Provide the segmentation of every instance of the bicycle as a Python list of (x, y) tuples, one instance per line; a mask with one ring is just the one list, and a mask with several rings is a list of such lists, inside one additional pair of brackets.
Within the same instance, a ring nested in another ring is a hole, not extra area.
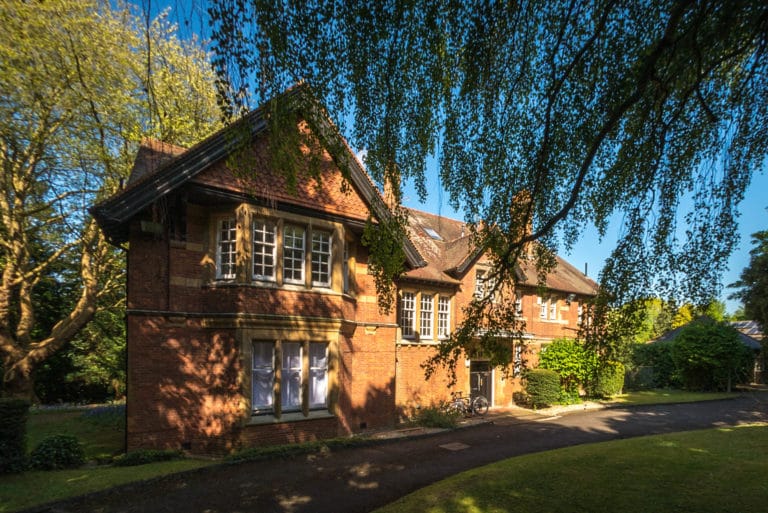
[(448, 405), (449, 410), (465, 416), (479, 415), (481, 416), (485, 415), (489, 409), (489, 401), (483, 395), (478, 395), (473, 398), (468, 397), (463, 395), (463, 391), (451, 392), (452, 399)]

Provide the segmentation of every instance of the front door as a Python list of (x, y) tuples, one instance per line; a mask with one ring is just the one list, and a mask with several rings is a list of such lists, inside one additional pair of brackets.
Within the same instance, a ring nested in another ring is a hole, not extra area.
[(488, 362), (480, 361), (470, 361), (470, 396), (474, 397), (478, 395), (482, 395), (487, 398), (490, 404), (494, 404), (491, 395), (491, 370)]

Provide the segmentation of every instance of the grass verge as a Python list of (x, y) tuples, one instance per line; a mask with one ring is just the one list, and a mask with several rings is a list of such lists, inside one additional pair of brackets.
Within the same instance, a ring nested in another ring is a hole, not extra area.
[(696, 402), (734, 398), (740, 395), (739, 393), (713, 392), (692, 392), (680, 390), (664, 389), (652, 389), (654, 390), (632, 391), (615, 397), (604, 403), (609, 404), (636, 405), (674, 403)]
[(425, 513), (592, 512), (696, 511), (700, 513), (763, 512), (768, 501), (768, 487), (764, 477), (768, 471), (765, 454), (768, 449), (768, 425), (758, 425), (687, 432), (586, 445), (517, 457), (460, 474), (420, 490), (376, 511), (376, 513)]
[(131, 467), (85, 467), (80, 469), (53, 471), (29, 471), (21, 474), (0, 476), (0, 513), (16, 511), (53, 501), (60, 500), (101, 490), (127, 483), (193, 469), (208, 465), (213, 462), (198, 460), (178, 460)]

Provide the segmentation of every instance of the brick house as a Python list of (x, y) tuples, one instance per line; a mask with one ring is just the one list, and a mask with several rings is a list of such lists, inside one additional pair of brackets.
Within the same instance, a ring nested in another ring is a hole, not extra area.
[[(411, 409), (448, 397), (445, 372), (425, 382), (421, 364), (432, 348), (460, 322), (461, 307), (481, 288), (488, 263), (472, 250), (462, 222), (409, 210), (410, 237), (403, 241), (407, 271), (398, 283), (399, 306), (386, 314), (378, 309), (374, 282), (367, 272), (368, 254), (360, 239), (369, 214), (379, 220), (390, 214), (378, 190), (321, 109), (295, 109), (298, 130), (316, 136), (321, 145), (302, 149), (319, 167), (299, 172), (295, 188), (268, 164), (265, 110), (259, 109), (187, 150), (156, 141), (145, 141), (138, 152), (132, 176), (124, 189), (91, 209), (111, 243), (127, 248), (127, 448), (181, 448), (199, 453), (229, 451), (243, 446), (293, 442), (336, 436), (391, 425)], [(556, 336), (574, 336), (583, 301), (594, 294), (597, 285), (562, 260), (548, 279), (548, 297), (536, 296), (536, 284), (524, 277), (518, 294), (520, 315), (527, 319), (531, 351)], [(504, 379), (479, 358), (457, 370), (457, 388), (469, 392), (471, 382), (497, 405), (509, 405), (520, 380)], [(247, 156), (248, 174), (232, 171), (232, 152)], [(302, 97), (306, 89), (300, 85), (284, 94), (285, 100)], [(244, 133), (249, 135), (245, 153), (237, 140)]]

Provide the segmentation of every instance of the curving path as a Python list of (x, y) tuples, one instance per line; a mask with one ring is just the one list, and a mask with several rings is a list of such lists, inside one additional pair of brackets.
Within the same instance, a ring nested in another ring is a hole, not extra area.
[(379, 445), (287, 460), (223, 465), (149, 482), (123, 486), (112, 490), (35, 509), (52, 513), (97, 512), (163, 512), (238, 513), (242, 512), (317, 513), (360, 513), (367, 512), (426, 485), (462, 471), (513, 456), (580, 444), (647, 435), (756, 422), (768, 422), (768, 392), (752, 392), (735, 399), (697, 403), (577, 411), (550, 417), (516, 411), (494, 411), (490, 417), (492, 422), (424, 437), (395, 439)]

